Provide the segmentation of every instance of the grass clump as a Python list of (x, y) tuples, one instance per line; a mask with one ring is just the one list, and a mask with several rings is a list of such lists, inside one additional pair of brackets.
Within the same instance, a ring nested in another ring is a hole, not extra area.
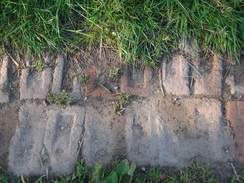
[(89, 80), (89, 74), (81, 74), (81, 76), (80, 74), (78, 78), (80, 83), (82, 84), (86, 84)]
[(32, 68), (38, 71), (39, 72), (43, 71), (44, 68), (48, 66), (47, 65), (40, 61), (36, 61), (38, 62), (34, 62), (34, 65), (33, 63)]
[(146, 0), (142, 1), (134, 0), (101, 0), (97, 1), (79, 0), (12, 0), (2, 0), (0, 3), (0, 44), (19, 52), (23, 53), (28, 52), (36, 55), (40, 55), (47, 50), (54, 51), (65, 51), (84, 46), (99, 43), (100, 47), (112, 47), (118, 50), (120, 55), (127, 63), (135, 65), (140, 64), (154, 66), (161, 55), (179, 49), (179, 43), (185, 40), (190, 39), (196, 40), (202, 50), (207, 53), (212, 52), (219, 52), (224, 54), (229, 57), (234, 57), (238, 59), (244, 48), (244, 15), (243, 8), (244, 4), (242, 0), (233, 0), (229, 1), (219, 0), (205, 0), (207, 1), (195, 0), (182, 1), (176, 0)]
[(120, 67), (116, 67), (112, 69), (110, 69), (109, 79), (110, 78), (114, 80), (119, 77), (122, 72), (121, 68)]
[(130, 95), (126, 93), (119, 93), (118, 95), (117, 93), (118, 100), (113, 106), (114, 112), (117, 116), (121, 116), (125, 110), (126, 103), (127, 104), (129, 103), (131, 99), (131, 95)]
[(71, 104), (73, 101), (69, 95), (68, 93), (49, 93), (46, 98), (46, 99), (50, 104), (54, 104), (65, 107)]

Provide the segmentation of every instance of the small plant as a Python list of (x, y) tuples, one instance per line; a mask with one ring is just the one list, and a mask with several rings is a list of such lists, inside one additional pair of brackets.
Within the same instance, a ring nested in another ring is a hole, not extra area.
[(126, 93), (121, 93), (117, 94), (118, 98), (118, 102), (115, 102), (115, 104), (113, 106), (114, 111), (116, 115), (121, 116), (123, 113), (125, 109), (125, 105), (129, 102), (130, 102), (131, 95), (130, 95)]
[(114, 80), (114, 79), (118, 78), (121, 73), (121, 68), (117, 67), (115, 67), (115, 68), (110, 70), (110, 72), (109, 77)]
[(123, 113), (125, 109), (125, 108), (122, 103), (118, 102), (116, 102), (113, 106), (114, 112), (117, 116), (121, 116)]
[(31, 65), (33, 66), (31, 67), (39, 72), (43, 71), (44, 68), (48, 66), (47, 65), (40, 61), (37, 61), (33, 63), (35, 64)]
[(131, 99), (131, 95), (130, 95), (126, 93), (119, 93), (118, 96), (118, 100), (119, 102), (124, 104), (128, 103)]
[(77, 73), (73, 72), (70, 74), (70, 78), (72, 79), (77, 76)]
[(161, 181), (162, 175), (162, 173), (160, 169), (156, 168), (150, 168), (147, 172), (148, 175), (152, 181), (156, 183)]
[(8, 183), (8, 180), (6, 176), (5, 175), (1, 175), (0, 173), (0, 182), (3, 183)]
[(121, 161), (114, 170), (111, 171), (104, 182), (105, 183), (115, 183), (124, 182), (131, 183), (132, 181), (133, 175), (136, 168), (136, 164), (134, 163), (129, 164), (129, 161), (125, 159), (126, 160)]
[(49, 103), (54, 104), (65, 107), (66, 106), (70, 105), (73, 101), (69, 95), (67, 94), (69, 93), (57, 93), (59, 94), (53, 93), (49, 93), (46, 98)]
[(89, 80), (88, 81), (89, 75), (87, 74), (83, 74), (79, 76), (79, 82), (83, 84), (86, 84)]

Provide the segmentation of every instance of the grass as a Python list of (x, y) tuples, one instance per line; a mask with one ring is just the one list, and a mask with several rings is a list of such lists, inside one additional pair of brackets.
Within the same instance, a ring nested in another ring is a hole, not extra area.
[(51, 104), (55, 104), (59, 106), (65, 107), (71, 104), (73, 101), (69, 95), (68, 93), (50, 93), (46, 96), (46, 100)]
[(117, 95), (116, 93), (118, 100), (119, 101), (115, 102), (115, 104), (113, 106), (114, 112), (117, 116), (121, 116), (125, 110), (125, 106), (131, 101), (131, 95), (130, 95), (126, 93), (118, 93)]
[(118, 50), (120, 57), (128, 63), (134, 65), (144, 65), (155, 66), (162, 54), (171, 52), (179, 49), (179, 43), (185, 40), (195, 40), (204, 53), (217, 52), (221, 53), (229, 57), (234, 57), (238, 62), (239, 56), (243, 53), (244, 43), (244, 15), (243, 8), (244, 4), (242, 0), (232, 0), (228, 1), (220, 0), (208, 0), (204, 1), (198, 0), (146, 0), (142, 1), (136, 0), (97, 0), (99, 1), (77, 0), (1, 0), (0, 5), (0, 42), (1, 50), (10, 50), (14, 53), (26, 54), (27, 53), (40, 57), (45, 51), (60, 52), (72, 51), (78, 48), (98, 44), (102, 47), (111, 47)]
[[(16, 180), (16, 182), (41, 183), (49, 182), (56, 183), (86, 183), (84, 182), (97, 183), (99, 182), (104, 183), (160, 183), (160, 182), (169, 183), (192, 183), (196, 182), (203, 183), (220, 183), (221, 181), (214, 177), (214, 175), (210, 167), (206, 165), (202, 165), (198, 163), (193, 163), (188, 167), (181, 170), (177, 172), (169, 172), (159, 168), (150, 167), (145, 169), (145, 166), (143, 171), (136, 167), (135, 163), (131, 163), (126, 159), (120, 162), (115, 162), (109, 166), (105, 167), (99, 163), (95, 164), (93, 168), (88, 168), (83, 160), (79, 161), (71, 174), (66, 176), (59, 175), (55, 176), (47, 181), (45, 175), (38, 178), (32, 178), (30, 179), (22, 177), (21, 179)], [(238, 178), (234, 176), (229, 178), (229, 182), (234, 183), (240, 183), (244, 181), (244, 171)], [(7, 183), (11, 179), (5, 174), (0, 172), (0, 181), (3, 183)]]

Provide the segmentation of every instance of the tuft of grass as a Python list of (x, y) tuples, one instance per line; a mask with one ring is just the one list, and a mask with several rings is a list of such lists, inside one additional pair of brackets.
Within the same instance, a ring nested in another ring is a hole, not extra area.
[(110, 69), (109, 79), (110, 78), (114, 80), (119, 77), (122, 72), (121, 68), (120, 67), (116, 67), (112, 69)]
[(121, 116), (123, 113), (125, 109), (126, 104), (128, 104), (129, 103), (131, 99), (131, 95), (130, 95), (126, 93), (119, 93), (118, 95), (117, 93), (118, 100), (113, 106), (114, 112), (117, 116)]
[(49, 93), (46, 98), (46, 99), (49, 103), (54, 104), (65, 107), (71, 104), (73, 101), (69, 95), (68, 93)]
[(89, 75), (87, 74), (81, 74), (81, 76), (80, 74), (78, 78), (80, 83), (82, 84), (86, 84), (89, 80)]
[(171, 52), (179, 49), (179, 43), (187, 39), (194, 39), (205, 53), (214, 52), (219, 52), (229, 57), (234, 57), (239, 61), (239, 55), (243, 53), (244, 43), (244, 13), (243, 8), (244, 4), (242, 0), (234, 0), (230, 1), (218, 0), (190, 0), (186, 1), (172, 0), (146, 0), (142, 1), (136, 0), (101, 0), (97, 1), (79, 0), (1, 0), (0, 5), (0, 45), (4, 45), (4, 49), (12, 49), (16, 52), (25, 53), (29, 53), (40, 56), (47, 50), (55, 52), (60, 51), (71, 51), (80, 47), (99, 43), (100, 47), (107, 46), (115, 48), (119, 51), (120, 57), (130, 64), (135, 65), (146, 65), (153, 66), (157, 65), (158, 59), (162, 54)]
[(40, 61), (36, 61), (38, 62), (34, 62), (34, 65), (33, 63), (32, 68), (38, 71), (39, 72), (43, 71), (44, 68), (48, 66), (47, 65)]

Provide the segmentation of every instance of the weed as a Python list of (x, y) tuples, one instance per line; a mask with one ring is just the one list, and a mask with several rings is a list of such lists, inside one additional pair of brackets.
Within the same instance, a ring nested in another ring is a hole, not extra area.
[(151, 181), (156, 183), (161, 181), (162, 171), (160, 169), (156, 168), (150, 168), (147, 172), (148, 175), (150, 180), (151, 180)]
[(42, 165), (46, 164), (49, 160), (49, 156), (45, 154), (45, 156), (44, 154), (41, 158), (41, 163)]
[(123, 113), (125, 109), (125, 108), (123, 104), (119, 102), (115, 102), (115, 104), (113, 106), (114, 113), (118, 116), (121, 116)]
[(68, 93), (57, 93), (59, 94), (53, 93), (49, 93), (46, 98), (49, 103), (54, 104), (65, 107), (66, 106), (70, 105), (73, 101), (69, 95)]
[(38, 71), (39, 72), (43, 71), (44, 68), (48, 66), (47, 65), (40, 61), (36, 61), (38, 62), (34, 62), (34, 65), (33, 63), (32, 68)]
[(4, 175), (0, 175), (0, 182), (3, 183), (8, 183), (8, 180), (6, 176)]
[(87, 74), (81, 74), (83, 75), (79, 75), (79, 82), (83, 84), (85, 84), (89, 81), (88, 77), (89, 79), (89, 75)]
[(118, 99), (118, 101), (123, 104), (124, 104), (128, 103), (131, 99), (131, 95), (126, 93), (119, 93), (118, 95), (117, 93)]
[[(55, 176), (50, 180), (48, 182), (59, 183), (76, 183), (78, 182), (83, 183), (87, 182), (94, 183), (100, 182), (105, 183), (129, 183), (133, 182), (138, 183), (155, 183), (159, 182), (170, 183), (179, 183), (177, 182), (186, 183), (194, 182), (205, 183), (219, 183), (220, 181), (213, 177), (211, 170), (208, 166), (195, 163), (177, 173), (166, 174), (162, 169), (158, 168), (150, 168), (143, 173), (136, 169), (136, 163), (131, 163), (126, 159), (120, 162), (113, 163), (113, 165), (108, 167), (104, 167), (99, 163), (95, 164), (90, 170), (83, 160), (79, 161), (71, 174), (66, 176), (60, 176), (62, 175)], [(244, 178), (244, 173), (240, 176), (236, 177), (236, 176), (232, 178), (231, 183), (239, 183), (243, 182)], [(5, 175), (5, 173), (0, 172), (0, 183), (6, 183), (10, 180)], [(47, 182), (43, 179), (44, 176), (42, 176), (37, 179), (31, 178), (32, 182), (39, 183)], [(25, 181), (23, 181), (25, 177), (21, 177), (18, 182), (31, 182), (29, 178)]]
[(77, 73), (73, 72), (70, 74), (70, 78), (72, 79), (77, 76)]
[(125, 109), (125, 106), (129, 101), (130, 103), (131, 97), (132, 96), (126, 93), (119, 93), (118, 95), (117, 93), (118, 101), (119, 102), (115, 102), (115, 104), (113, 106), (114, 111), (117, 116), (121, 116), (123, 113)]
[(116, 67), (110, 70), (110, 72), (109, 77), (114, 80), (120, 76), (121, 72), (121, 68), (117, 67)]

